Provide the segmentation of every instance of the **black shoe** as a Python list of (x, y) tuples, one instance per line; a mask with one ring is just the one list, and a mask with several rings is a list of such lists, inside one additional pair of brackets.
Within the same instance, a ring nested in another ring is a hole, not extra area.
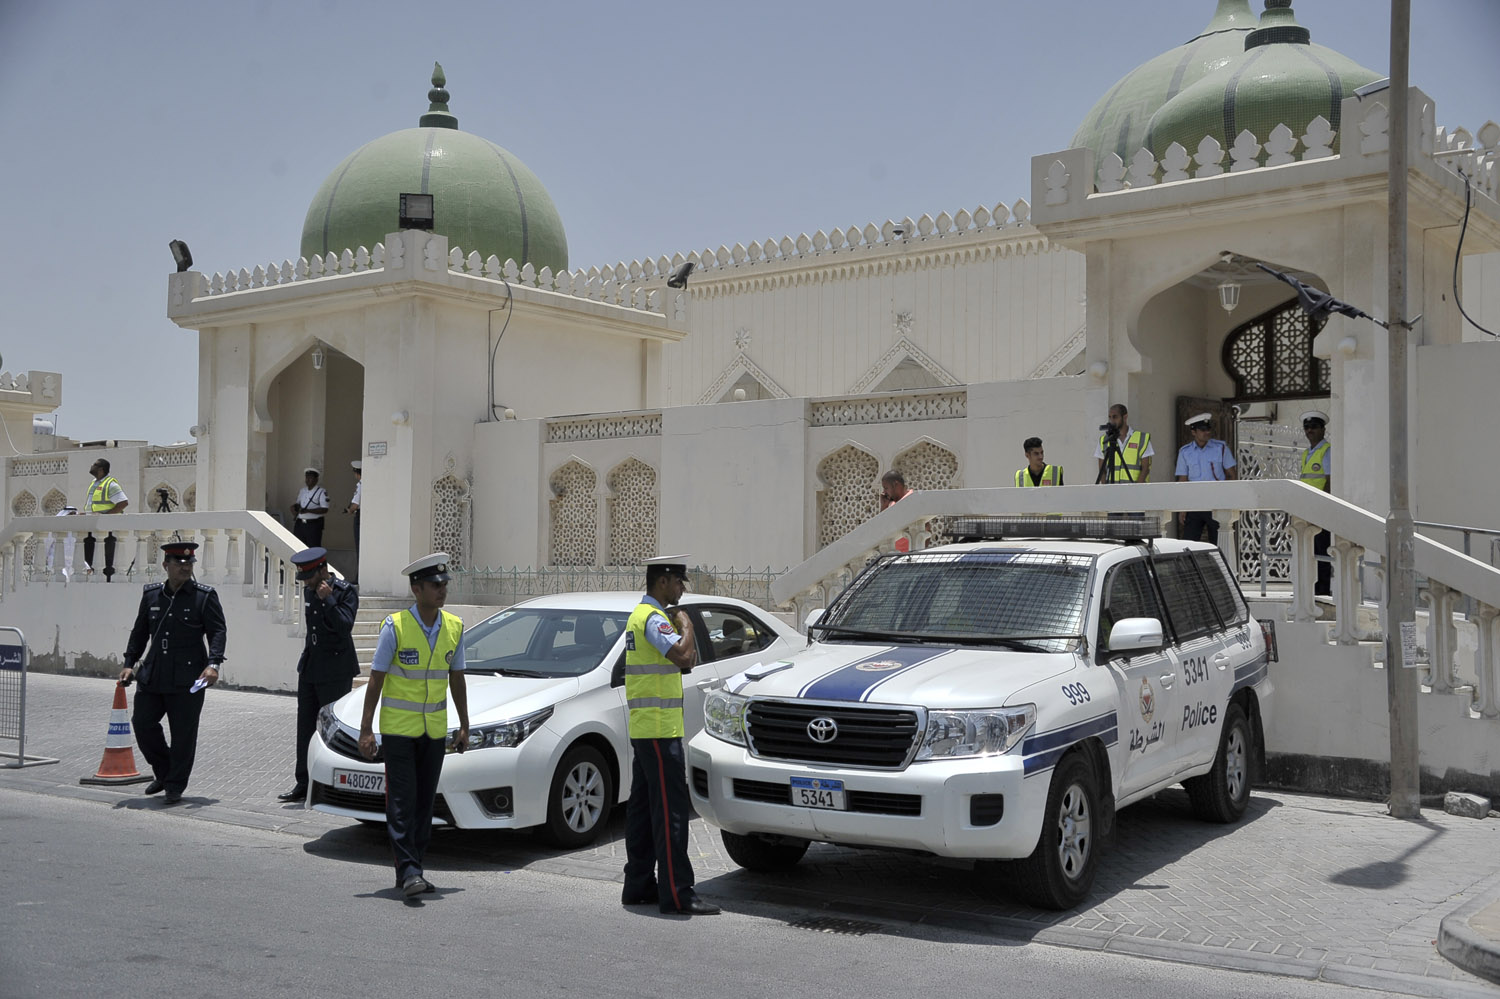
[(658, 904), (659, 900), (658, 894), (656, 890), (652, 890), (648, 892), (636, 893), (626, 892), (622, 894), (622, 905), (627, 906), (632, 906), (652, 904)]
[(307, 786), (299, 784), (290, 790), (283, 793), (277, 796), (277, 801), (288, 802), (304, 801), (307, 796)]
[(166, 787), (161, 780), (154, 779), (147, 784), (144, 790), (144, 794), (148, 795), (154, 795), (163, 791)]
[(434, 887), (422, 876), (413, 874), (404, 879), (400, 887), (404, 894), (409, 898), (425, 892), (435, 891)]
[(721, 913), (721, 908), (694, 895), (686, 904), (679, 908), (672, 908), (664, 907), (660, 910), (664, 913), (692, 915), (711, 915)]
[(181, 802), (183, 794), (182, 790), (175, 790), (169, 789), (165, 791), (164, 804), (169, 805), (173, 805)]

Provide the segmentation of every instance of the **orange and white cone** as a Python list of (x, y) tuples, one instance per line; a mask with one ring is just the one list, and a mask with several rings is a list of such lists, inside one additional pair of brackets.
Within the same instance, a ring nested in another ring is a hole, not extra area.
[(140, 774), (136, 766), (132, 733), (130, 725), (125, 687), (117, 682), (107, 734), (105, 750), (97, 772), (91, 777), (80, 778), (80, 784), (100, 784), (113, 785), (145, 782), (152, 778)]

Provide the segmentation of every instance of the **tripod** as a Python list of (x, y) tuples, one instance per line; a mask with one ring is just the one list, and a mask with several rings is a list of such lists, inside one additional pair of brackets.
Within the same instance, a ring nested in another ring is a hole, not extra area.
[(1135, 482), (1133, 474), (1125, 462), (1119, 449), (1118, 436), (1111, 436), (1106, 439), (1103, 463), (1096, 478), (1096, 484), (1114, 483), (1115, 479), (1115, 472), (1117, 468), (1124, 468), (1126, 476), (1126, 481)]
[(158, 502), (155, 512), (162, 513), (167, 513), (172, 512), (173, 502), (167, 490), (163, 489), (158, 489)]

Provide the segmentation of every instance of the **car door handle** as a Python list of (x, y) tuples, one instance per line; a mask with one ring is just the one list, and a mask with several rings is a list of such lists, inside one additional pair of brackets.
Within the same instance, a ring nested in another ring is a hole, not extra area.
[(1230, 656), (1226, 653), (1220, 652), (1211, 657), (1210, 662), (1214, 664), (1220, 670), (1226, 669), (1230, 661)]
[(1159, 680), (1165, 689), (1170, 689), (1175, 681), (1176, 674), (1174, 673), (1160, 675)]

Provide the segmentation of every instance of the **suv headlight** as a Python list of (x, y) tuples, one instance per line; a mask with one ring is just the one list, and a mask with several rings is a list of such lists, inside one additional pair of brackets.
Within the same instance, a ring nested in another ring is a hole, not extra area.
[(746, 745), (744, 714), (748, 698), (720, 689), (706, 690), (704, 698), (704, 729), (716, 738), (741, 746)]
[(1035, 722), (1036, 707), (1033, 703), (1013, 707), (970, 711), (929, 710), (926, 732), (914, 760), (949, 759), (1003, 754), (1015, 746)]
[[(553, 714), (554, 706), (549, 706), (520, 718), (469, 728), (466, 750), (488, 748), (513, 748), (517, 746), (538, 729)], [(448, 752), (453, 752), (450, 739)]]
[(316, 729), (321, 740), (327, 746), (331, 746), (334, 738), (339, 729), (339, 724), (334, 713), (333, 707), (331, 703), (321, 707), (317, 716)]

